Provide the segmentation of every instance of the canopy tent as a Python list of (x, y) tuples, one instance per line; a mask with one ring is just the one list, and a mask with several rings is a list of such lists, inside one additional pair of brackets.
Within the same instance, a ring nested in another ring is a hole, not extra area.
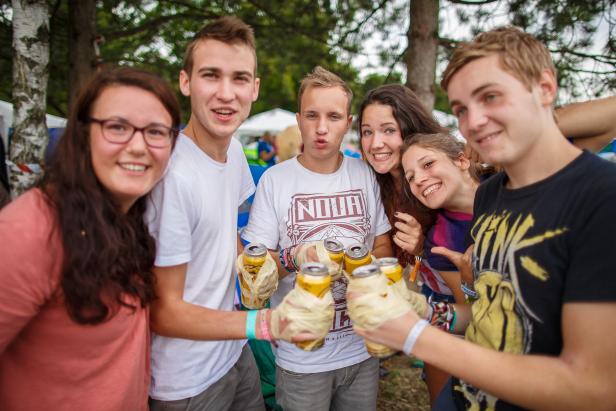
[(250, 137), (256, 137), (260, 136), (267, 131), (273, 134), (277, 134), (292, 125), (297, 125), (295, 113), (283, 109), (277, 108), (260, 113), (250, 117), (240, 126), (235, 135), (243, 144), (246, 144)]
[[(0, 133), (2, 136), (3, 141), (6, 147), (8, 142), (8, 138), (9, 130), (12, 126), (13, 122), (13, 106), (11, 103), (0, 100)], [(46, 114), (46, 123), (48, 128), (61, 128), (65, 127), (66, 123), (66, 119), (57, 116)]]

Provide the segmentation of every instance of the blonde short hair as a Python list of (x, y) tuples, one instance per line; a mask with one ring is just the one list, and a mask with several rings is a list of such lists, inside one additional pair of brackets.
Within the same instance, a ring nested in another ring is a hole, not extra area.
[(348, 85), (337, 75), (327, 70), (320, 66), (316, 66), (311, 73), (306, 76), (301, 82), (298, 94), (298, 111), (301, 112), (301, 99), (306, 90), (312, 87), (328, 88), (337, 87), (341, 87), (344, 92), (347, 96), (348, 103), (347, 104), (347, 114), (350, 114), (351, 110), (351, 103), (353, 95), (352, 91)]
[(463, 67), (474, 60), (496, 54), (503, 69), (518, 79), (530, 90), (533, 83), (539, 80), (544, 70), (550, 70), (556, 78), (556, 70), (549, 51), (544, 44), (531, 35), (514, 26), (507, 26), (494, 29), (480, 34), (471, 41), (461, 44), (454, 52), (447, 67), (444, 72), (441, 84), (442, 88), (446, 90), (453, 76)]

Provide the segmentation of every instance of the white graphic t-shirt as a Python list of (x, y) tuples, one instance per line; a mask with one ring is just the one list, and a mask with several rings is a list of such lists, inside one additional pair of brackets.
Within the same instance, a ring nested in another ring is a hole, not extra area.
[[(372, 171), (362, 160), (344, 157), (340, 168), (332, 174), (319, 174), (306, 169), (294, 158), (274, 166), (264, 173), (257, 187), (257, 193), (251, 209), (249, 222), (242, 235), (245, 240), (264, 243), (269, 249), (279, 249), (305, 242), (319, 241), (329, 237), (335, 237), (345, 245), (361, 242), (372, 248), (375, 237), (389, 231), (391, 227), (385, 215), (381, 201), (379, 187)], [(301, 373), (323, 372), (350, 366), (369, 358), (361, 338), (353, 332), (346, 304), (346, 280), (342, 278), (334, 283), (332, 288), (335, 305), (335, 318), (323, 347), (313, 352), (306, 352), (289, 343), (280, 342), (276, 355), (276, 363), (286, 370)], [(272, 308), (278, 305), (294, 285), (295, 274), (291, 274), (280, 281), (279, 288), (271, 299)]]

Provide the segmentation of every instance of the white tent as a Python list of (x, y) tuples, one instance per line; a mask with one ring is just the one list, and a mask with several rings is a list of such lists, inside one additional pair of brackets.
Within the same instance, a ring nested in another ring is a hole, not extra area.
[[(8, 133), (10, 127), (11, 129), (13, 122), (13, 106), (11, 103), (0, 100), (0, 133), (2, 136), (5, 147), (7, 147), (8, 137)], [(66, 119), (57, 116), (46, 114), (46, 123), (48, 128), (60, 128), (65, 127), (66, 123)]]
[(243, 144), (251, 137), (259, 136), (267, 131), (273, 134), (277, 134), (289, 126), (297, 124), (296, 121), (295, 113), (283, 109), (278, 108), (263, 112), (250, 117), (240, 126), (235, 135)]

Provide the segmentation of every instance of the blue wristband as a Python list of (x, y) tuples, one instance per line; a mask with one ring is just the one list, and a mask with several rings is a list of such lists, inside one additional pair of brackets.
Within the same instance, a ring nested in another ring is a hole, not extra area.
[(248, 312), (247, 310), (246, 325), (246, 336), (248, 340), (256, 340), (256, 323), (258, 310), (249, 310)]

